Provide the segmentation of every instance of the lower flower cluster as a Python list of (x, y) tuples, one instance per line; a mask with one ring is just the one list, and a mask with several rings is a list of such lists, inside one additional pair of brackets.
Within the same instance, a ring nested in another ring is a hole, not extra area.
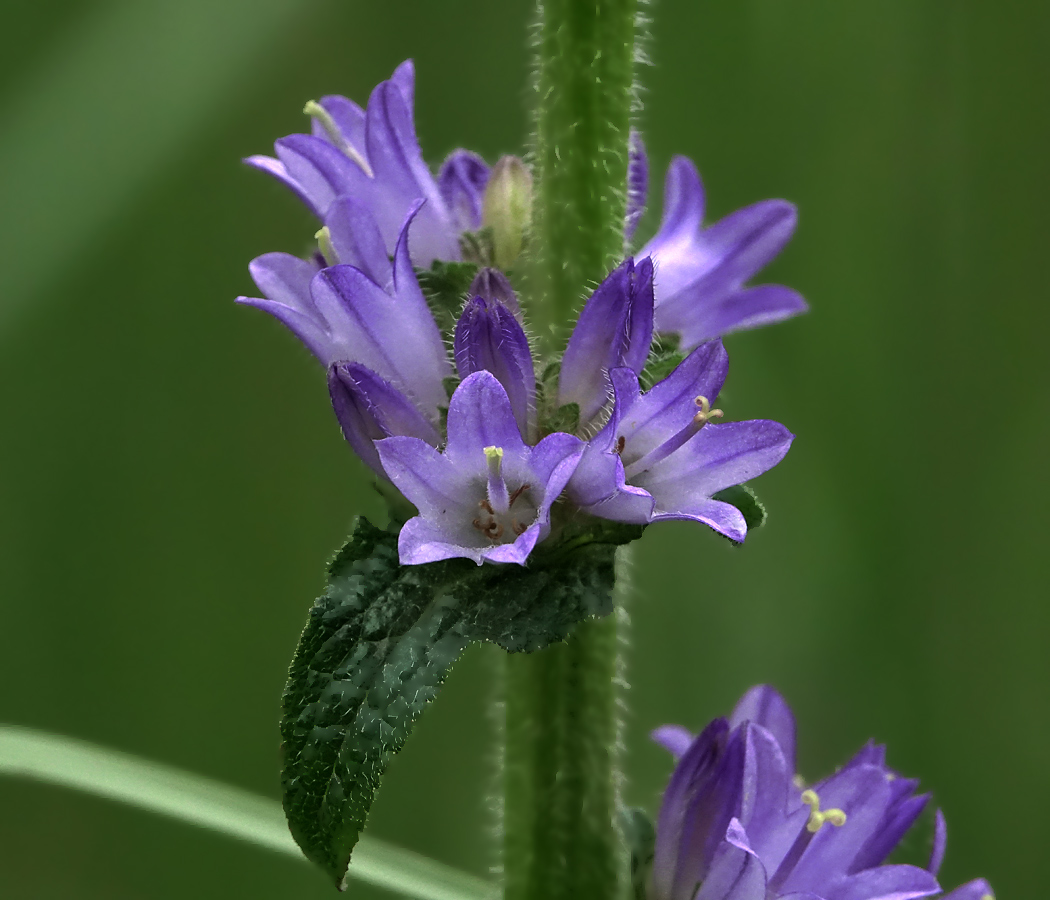
[(930, 795), (915, 793), (919, 782), (902, 777), (886, 765), (885, 747), (868, 744), (834, 774), (808, 787), (796, 773), (794, 716), (784, 699), (770, 687), (758, 686), (746, 693), (728, 718), (716, 718), (697, 737), (677, 725), (660, 728), (652, 736), (678, 760), (659, 811), (649, 900), (907, 900), (937, 896), (947, 900), (994, 900), (990, 886), (980, 878), (943, 895), (936, 877), (945, 854), (946, 826), (942, 813), (936, 810), (933, 844), (926, 867), (886, 862), (927, 806)]

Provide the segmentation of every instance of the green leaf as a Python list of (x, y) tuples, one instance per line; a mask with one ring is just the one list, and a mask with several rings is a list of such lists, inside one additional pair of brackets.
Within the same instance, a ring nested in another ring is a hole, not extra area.
[[(89, 793), (192, 824), (304, 861), (304, 856), (291, 837), (279, 802), (179, 769), (71, 738), (11, 725), (0, 725), (0, 775), (33, 779)], [(348, 874), (358, 880), (420, 900), (494, 900), (496, 890), (485, 881), (374, 838), (362, 838)]]
[(435, 260), (430, 269), (417, 268), (415, 272), (420, 286), (440, 329), (444, 331), (452, 330), (459, 317), (470, 286), (478, 270), (478, 266), (472, 262), (444, 261)]
[(491, 641), (509, 651), (532, 651), (564, 639), (579, 621), (611, 612), (615, 547), (640, 535), (641, 528), (587, 519), (563, 527), (557, 540), (548, 540), (532, 556), (529, 566), (483, 565), (460, 559), (417, 566), (399, 566), (396, 534), (378, 529), (359, 518), (350, 539), (329, 567), (329, 589), (315, 602), (295, 655), (286, 688), (282, 726), (284, 804), (292, 834), (307, 855), (342, 885), (350, 858), (387, 765), (404, 744), (417, 717), (434, 698), (452, 663), (472, 641)]
[(765, 506), (761, 503), (752, 489), (746, 485), (738, 485), (723, 490), (713, 495), (713, 499), (731, 504), (739, 510), (743, 515), (749, 532), (765, 523), (767, 516)]

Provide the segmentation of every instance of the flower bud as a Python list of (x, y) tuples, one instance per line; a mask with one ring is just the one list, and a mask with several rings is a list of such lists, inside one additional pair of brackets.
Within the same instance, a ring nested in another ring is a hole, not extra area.
[(489, 267), (482, 267), (478, 271), (469, 288), (469, 296), (474, 297), (480, 297), (488, 301), (498, 300), (512, 312), (519, 320), (521, 315), (519, 302), (511, 284), (504, 274), (497, 269)]
[(503, 156), (493, 167), (484, 195), (482, 225), (492, 230), (494, 264), (501, 269), (509, 269), (520, 255), (531, 220), (532, 176), (522, 159), (511, 156)]

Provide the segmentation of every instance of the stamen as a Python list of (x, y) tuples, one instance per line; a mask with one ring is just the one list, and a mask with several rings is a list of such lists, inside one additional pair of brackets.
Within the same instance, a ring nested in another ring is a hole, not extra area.
[(522, 534), (527, 530), (527, 526), (518, 522), (517, 520), (512, 520), (512, 527), (516, 535), (520, 536)]
[(496, 515), (488, 499), (483, 499), (478, 504), (479, 508), (483, 509), (491, 515)]
[(526, 482), (520, 486), (510, 495), (508, 505), (509, 507), (513, 507), (516, 500), (527, 490), (532, 486)]
[(491, 446), (484, 449), (488, 469), (487, 490), (488, 500), (493, 513), (507, 513), (510, 503), (506, 484), (502, 474), (503, 447)]
[(711, 418), (721, 418), (724, 414), (721, 409), (711, 409), (709, 401), (706, 397), (700, 395), (695, 398), (695, 404), (700, 408), (693, 418), (693, 423), (702, 428)]
[(369, 178), (374, 178), (374, 173), (368, 162), (346, 139), (329, 112), (318, 102), (310, 99), (304, 107), (303, 112), (312, 118), (316, 119), (330, 139), (339, 149), (359, 166)]
[(625, 438), (622, 434), (617, 440), (614, 452), (618, 455), (622, 454), (625, 446)]
[(339, 261), (338, 257), (331, 239), (330, 231), (327, 226), (323, 226), (314, 236), (317, 241), (321, 253), (328, 266), (333, 266), (338, 265)]

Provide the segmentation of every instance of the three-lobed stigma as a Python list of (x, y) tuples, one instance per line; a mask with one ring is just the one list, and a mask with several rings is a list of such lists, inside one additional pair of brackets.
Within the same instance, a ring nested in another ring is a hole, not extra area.
[(802, 792), (801, 799), (804, 804), (810, 807), (811, 811), (805, 828), (815, 835), (826, 822), (836, 827), (841, 827), (847, 822), (846, 812), (836, 807), (821, 811), (818, 793), (810, 788)]

